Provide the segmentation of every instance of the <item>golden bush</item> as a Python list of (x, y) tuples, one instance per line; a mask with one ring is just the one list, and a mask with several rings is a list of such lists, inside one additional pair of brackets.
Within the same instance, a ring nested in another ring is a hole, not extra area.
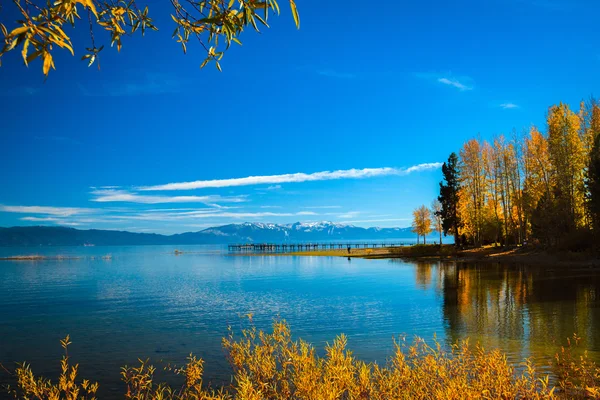
[[(555, 356), (555, 383), (551, 383), (549, 376), (540, 374), (528, 359), (518, 368), (508, 362), (505, 354), (498, 350), (487, 351), (479, 345), (470, 345), (467, 339), (448, 348), (435, 341), (430, 345), (418, 337), (410, 344), (403, 340), (395, 341), (395, 352), (385, 366), (359, 361), (347, 347), (347, 338), (342, 334), (325, 347), (325, 355), (320, 357), (313, 346), (302, 340), (293, 340), (289, 326), (285, 321), (276, 321), (270, 334), (253, 327), (244, 330), (238, 339), (231, 330), (223, 343), (234, 372), (231, 385), (215, 390), (203, 388), (204, 361), (191, 355), (183, 368), (166, 367), (171, 371), (183, 377), (184, 383), (176, 388), (154, 381), (155, 368), (146, 361), (140, 360), (139, 366), (122, 368), (121, 376), (126, 385), (125, 399), (188, 400), (195, 399), (214, 400), (237, 399), (241, 400), (284, 399), (312, 400), (355, 399), (547, 399), (600, 398), (600, 368), (588, 359), (586, 352), (577, 357), (575, 347), (579, 340), (576, 335)], [(28, 365), (24, 364), (15, 370), (16, 388), (9, 390), (15, 398), (49, 400), (95, 399), (98, 385), (87, 380), (77, 383), (77, 365), (69, 366), (67, 348), (69, 341), (68, 336), (62, 343), (66, 352), (61, 362), (61, 374), (56, 385), (47, 379), (35, 377)]]

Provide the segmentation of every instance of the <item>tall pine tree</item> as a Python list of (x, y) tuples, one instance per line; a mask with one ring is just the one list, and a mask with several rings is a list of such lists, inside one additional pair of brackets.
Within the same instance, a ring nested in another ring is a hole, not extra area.
[(453, 234), (455, 245), (459, 245), (459, 229), (462, 225), (458, 211), (460, 180), (460, 172), (458, 168), (458, 157), (454, 152), (449, 155), (448, 161), (443, 164), (442, 171), (445, 182), (440, 182), (440, 195), (438, 199), (442, 206), (441, 211), (436, 214), (442, 217), (442, 226), (444, 235)]

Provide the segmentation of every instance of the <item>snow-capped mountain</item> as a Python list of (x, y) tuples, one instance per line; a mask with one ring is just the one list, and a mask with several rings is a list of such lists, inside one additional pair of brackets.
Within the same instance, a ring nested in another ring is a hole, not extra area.
[(227, 243), (238, 242), (300, 242), (326, 240), (372, 240), (398, 238), (410, 238), (414, 236), (410, 228), (364, 228), (346, 224), (324, 221), (320, 222), (298, 222), (286, 225), (258, 223), (251, 223), (233, 224), (217, 227), (209, 228), (200, 232), (183, 234), (188, 240), (193, 236), (203, 236), (213, 244), (217, 238)]
[(282, 225), (269, 223), (250, 223), (232, 224), (208, 228), (201, 231), (170, 235), (124, 232), (104, 230), (78, 230), (74, 228), (42, 226), (0, 228), (0, 246), (80, 246), (85, 244), (106, 245), (148, 245), (171, 244), (175, 245), (190, 244), (221, 244), (251, 242), (265, 243), (304, 242), (311, 242), (335, 240), (372, 240), (405, 239), (416, 237), (410, 228), (364, 228), (345, 224), (322, 221), (324, 222), (296, 223)]

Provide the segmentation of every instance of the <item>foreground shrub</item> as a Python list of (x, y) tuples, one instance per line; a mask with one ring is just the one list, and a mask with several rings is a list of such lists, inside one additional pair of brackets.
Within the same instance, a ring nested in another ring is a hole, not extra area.
[[(446, 349), (436, 341), (432, 346), (418, 338), (410, 345), (403, 340), (396, 342), (395, 352), (386, 366), (359, 361), (347, 348), (347, 339), (343, 334), (326, 347), (325, 357), (319, 357), (313, 346), (302, 340), (294, 341), (288, 325), (283, 321), (274, 322), (272, 333), (266, 333), (253, 327), (242, 331), (242, 335), (238, 340), (232, 332), (222, 341), (234, 371), (232, 384), (217, 391), (204, 389), (202, 379), (204, 362), (191, 355), (183, 368), (166, 368), (183, 377), (183, 384), (176, 388), (154, 381), (155, 368), (143, 360), (138, 367), (123, 367), (121, 374), (127, 388), (123, 398), (130, 399), (184, 400), (193, 399), (218, 400), (304, 399), (309, 400), (357, 399), (543, 399), (600, 398), (600, 369), (588, 359), (586, 353), (578, 357), (571, 346), (579, 341), (577, 337), (556, 355), (556, 385), (550, 384), (549, 377), (538, 374), (533, 364), (527, 361), (518, 369), (508, 363), (505, 355), (498, 350), (486, 351), (479, 345), (471, 346), (467, 340)], [(62, 371), (57, 384), (43, 378), (36, 378), (25, 363), (15, 370), (16, 388), (9, 391), (15, 398), (49, 400), (94, 399), (98, 386), (86, 380), (76, 384), (77, 365), (70, 367), (67, 351), (61, 363)], [(62, 342), (65, 352), (69, 343), (68, 338)]]

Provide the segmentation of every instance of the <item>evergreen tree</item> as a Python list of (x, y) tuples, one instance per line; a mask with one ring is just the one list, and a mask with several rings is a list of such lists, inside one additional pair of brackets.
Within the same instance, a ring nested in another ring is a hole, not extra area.
[(460, 172), (458, 168), (458, 157), (454, 152), (449, 155), (448, 161), (443, 164), (442, 171), (445, 182), (440, 182), (440, 195), (438, 199), (442, 206), (441, 210), (438, 214), (442, 219), (442, 224), (444, 235), (453, 234), (455, 245), (459, 245), (459, 228), (462, 226), (458, 211), (460, 180)]

